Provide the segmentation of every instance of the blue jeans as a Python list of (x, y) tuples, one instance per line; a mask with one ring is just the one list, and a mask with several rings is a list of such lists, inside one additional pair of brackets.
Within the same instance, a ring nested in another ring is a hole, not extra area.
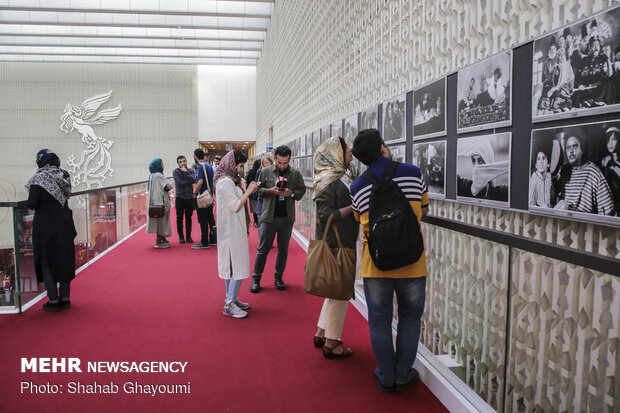
[[(424, 310), (426, 277), (397, 279), (385, 278), (364, 278), (364, 288), (367, 305), (371, 344), (378, 365), (375, 372), (381, 383), (386, 386), (390, 386), (396, 383), (403, 384), (409, 381), (413, 376), (412, 366), (416, 358), (421, 326), (421, 317)], [(396, 354), (394, 351), (392, 335), (393, 303), (394, 292), (396, 292), (398, 307), (398, 321), (396, 345)]]
[(225, 282), (226, 294), (226, 298), (225, 305), (229, 305), (237, 300), (238, 293), (240, 289), (243, 279), (236, 280), (230, 279), (226, 279)]

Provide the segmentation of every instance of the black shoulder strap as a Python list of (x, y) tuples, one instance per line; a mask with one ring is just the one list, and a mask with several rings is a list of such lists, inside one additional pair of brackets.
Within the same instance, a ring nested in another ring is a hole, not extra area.
[(368, 168), (362, 175), (362, 177), (369, 181), (373, 185), (378, 182), (378, 179), (374, 173)]
[(386, 168), (384, 172), (383, 179), (388, 180), (393, 178), (400, 163), (394, 161), (390, 161)]

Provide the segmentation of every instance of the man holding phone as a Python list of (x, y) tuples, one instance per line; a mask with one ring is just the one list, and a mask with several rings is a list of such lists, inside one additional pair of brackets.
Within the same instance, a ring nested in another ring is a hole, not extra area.
[(275, 269), (275, 285), (278, 290), (285, 290), (286, 286), (282, 278), (286, 265), (289, 244), (295, 219), (295, 201), (300, 201), (304, 196), (306, 189), (302, 176), (299, 171), (289, 166), (291, 151), (288, 146), (283, 145), (276, 148), (275, 153), (276, 160), (275, 164), (261, 170), (258, 196), (263, 198), (263, 203), (259, 233), (259, 245), (255, 259), (252, 283), (250, 289), (252, 293), (257, 293), (261, 290), (260, 283), (262, 274), (269, 251), (277, 234), (277, 253)]

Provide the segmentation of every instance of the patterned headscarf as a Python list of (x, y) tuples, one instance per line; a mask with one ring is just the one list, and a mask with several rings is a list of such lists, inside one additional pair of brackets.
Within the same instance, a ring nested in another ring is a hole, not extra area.
[(345, 163), (342, 145), (341, 146), (340, 138), (336, 136), (328, 139), (319, 146), (316, 151), (314, 157), (314, 169), (315, 177), (313, 182), (314, 190), (312, 198), (314, 201), (322, 191), (330, 184), (342, 178), (348, 181), (352, 181), (355, 177), (355, 171), (351, 165), (348, 169)]
[(60, 160), (54, 152), (48, 149), (43, 149), (37, 153), (36, 162), (39, 167), (34, 176), (29, 180), (25, 186), (26, 190), (30, 191), (31, 186), (35, 185), (41, 187), (57, 200), (63, 207), (71, 195), (71, 182), (69, 173), (59, 168)]
[(228, 177), (233, 180), (234, 183), (238, 185), (242, 179), (237, 172), (236, 163), (235, 161), (234, 150), (231, 150), (222, 158), (218, 167), (217, 168), (215, 177), (214, 182), (224, 177)]

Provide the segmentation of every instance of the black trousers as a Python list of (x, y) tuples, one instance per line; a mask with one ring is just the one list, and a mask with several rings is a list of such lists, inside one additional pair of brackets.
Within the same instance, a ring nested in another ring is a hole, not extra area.
[(185, 217), (186, 230), (185, 234), (189, 237), (191, 237), (192, 219), (192, 215), (194, 208), (194, 199), (185, 199), (177, 197), (175, 202), (177, 227), (177, 230), (179, 237), (183, 237), (183, 217)]
[[(201, 243), (204, 245), (208, 245), (209, 239), (215, 243), (215, 234), (214, 232), (215, 222), (213, 210), (213, 206), (205, 208), (198, 208), (196, 203), (197, 217), (200, 225), (201, 231)], [(211, 235), (209, 238), (209, 228), (211, 228)]]

